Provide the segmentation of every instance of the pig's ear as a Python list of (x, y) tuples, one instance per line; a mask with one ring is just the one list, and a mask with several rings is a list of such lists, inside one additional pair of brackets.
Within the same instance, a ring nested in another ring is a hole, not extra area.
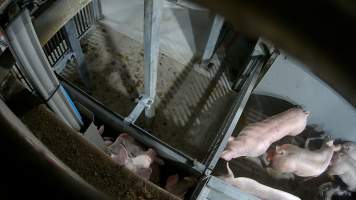
[(277, 150), (275, 150), (277, 154), (284, 155), (285, 154), (285, 150), (279, 146), (277, 144), (276, 149)]
[(120, 165), (124, 165), (127, 164), (128, 160), (129, 159), (127, 150), (121, 145), (120, 144), (120, 149), (119, 147), (116, 154), (113, 154), (112, 158)]
[(136, 174), (144, 179), (148, 180), (150, 178), (152, 171), (152, 169), (150, 168), (139, 168), (138, 170), (137, 168)]

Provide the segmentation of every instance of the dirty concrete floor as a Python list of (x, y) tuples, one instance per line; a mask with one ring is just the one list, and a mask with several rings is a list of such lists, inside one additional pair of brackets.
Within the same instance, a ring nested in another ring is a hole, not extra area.
[[(224, 68), (220, 67), (217, 59), (207, 67), (202, 67), (193, 60), (190, 65), (185, 66), (164, 54), (160, 54), (158, 73), (156, 102), (155, 100), (156, 115), (149, 123), (141, 116), (137, 123), (150, 131), (159, 138), (172, 146), (198, 160), (203, 160), (209, 148), (207, 144), (211, 144), (225, 117), (233, 100), (238, 95), (230, 89)], [(102, 24), (98, 24), (94, 30), (81, 42), (87, 61), (93, 87), (91, 91), (92, 95), (109, 108), (123, 116), (127, 116), (136, 105), (136, 101), (143, 90), (143, 45), (123, 35)], [(81, 86), (81, 84), (74, 66), (72, 65), (62, 72), (63, 76)]]

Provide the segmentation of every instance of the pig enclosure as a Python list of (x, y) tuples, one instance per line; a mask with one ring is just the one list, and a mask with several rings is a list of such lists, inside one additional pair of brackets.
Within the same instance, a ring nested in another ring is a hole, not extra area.
[[(154, 106), (156, 111), (154, 118), (148, 119), (142, 114), (138, 120), (128, 127), (135, 126), (147, 135), (152, 134), (152, 138), (157, 138), (165, 144), (186, 155), (191, 159), (184, 164), (163, 158), (163, 165), (152, 165), (152, 173), (148, 183), (121, 166), (116, 165), (101, 152), (96, 151), (85, 141), (80, 139), (75, 133), (60, 122), (56, 118), (45, 106), (22, 93), (17, 93), (17, 83), (11, 76), (7, 78), (7, 83), (1, 85), (2, 95), (6, 97), (11, 108), (41, 141), (62, 160), (88, 182), (105, 193), (120, 199), (177, 199), (162, 188), (182, 198), (186, 192), (185, 199), (189, 199), (201, 174), (196, 172), (202, 169), (197, 163), (211, 162), (210, 153), (216, 150), (217, 137), (236, 102), (243, 94), (239, 82), (245, 82), (254, 70), (244, 73), (247, 69), (247, 63), (242, 61), (245, 57), (235, 53), (243, 49), (249, 49), (247, 58), (259, 51), (256, 41), (244, 44), (234, 43), (236, 38), (241, 37), (227, 22), (221, 34), (216, 51), (209, 63), (201, 63), (199, 55), (193, 56), (188, 63), (182, 64), (182, 58), (172, 58), (172, 52), (161, 50), (158, 65), (157, 93)], [(72, 58), (59, 75), (65, 79), (62, 84), (68, 81), (85, 91), (105, 107), (107, 113), (113, 115), (128, 116), (138, 102), (144, 88), (144, 56), (142, 44), (112, 27), (115, 22), (105, 23), (98, 21), (81, 40), (81, 44), (89, 72), (92, 87), (89, 91), (81, 81), (77, 71), (77, 62)], [(288, 192), (306, 200), (332, 199), (331, 192), (336, 190), (339, 195), (338, 199), (353, 199), (355, 195), (345, 190), (346, 187), (339, 178), (334, 179), (325, 173), (315, 178), (303, 178), (289, 174), (278, 173), (270, 168), (265, 154), (257, 158), (242, 157), (230, 161), (230, 166), (237, 177), (248, 177), (268, 186)], [(237, 136), (241, 130), (249, 124), (259, 121), (295, 106), (291, 103), (274, 97), (252, 94), (246, 105), (232, 136)], [(269, 150), (286, 143), (304, 147), (308, 138), (321, 138), (310, 142), (309, 149), (320, 149), (326, 134), (319, 126), (307, 126), (303, 133), (295, 137), (288, 136), (272, 144)], [(94, 116), (94, 123), (97, 127), (104, 126), (103, 137), (116, 138), (125, 135), (126, 128), (120, 129), (102, 115)], [(186, 182), (180, 185), (190, 186), (176, 193), (167, 187), (167, 181), (177, 174)], [(220, 159), (211, 174), (218, 176), (226, 174), (226, 162)], [(93, 118), (84, 114), (83, 110), (79, 110), (85, 120), (86, 128)], [(142, 149), (155, 148), (154, 144), (145, 146), (142, 141)], [(24, 99), (28, 101), (24, 106), (17, 99)], [(53, 129), (57, 134), (47, 134)], [(195, 170), (186, 169), (188, 165)], [(76, 98), (72, 97), (79, 108)], [(155, 187), (152, 182), (160, 187)]]
[[(237, 95), (230, 87), (223, 66), (219, 66), (218, 58), (213, 59), (214, 64), (207, 68), (202, 68), (194, 60), (185, 66), (166, 55), (162, 53), (160, 55), (156, 110), (156, 117), (147, 123), (142, 116), (138, 123), (162, 140), (177, 149), (199, 160), (204, 158), (217, 131), (233, 100)], [(131, 109), (135, 106), (137, 97), (143, 89), (143, 50), (141, 44), (117, 32), (104, 24), (98, 24), (95, 29), (82, 42), (93, 84), (92, 95), (114, 111), (123, 115), (128, 115)], [(236, 174), (254, 179), (269, 186), (289, 192), (298, 196), (303, 199), (321, 199), (319, 192), (320, 185), (333, 181), (328, 176), (324, 174), (318, 178), (307, 180), (291, 176), (285, 176), (271, 175), (259, 159), (239, 158), (231, 162), (231, 167)], [(293, 107), (291, 103), (271, 97), (258, 95), (252, 95), (234, 133), (235, 136), (248, 123), (255, 122)], [(324, 134), (322, 130), (315, 129), (309, 126), (301, 136), (284, 138), (279, 144), (294, 142), (302, 147), (308, 137), (317, 137)], [(74, 63), (68, 66), (61, 74), (81, 87), (80, 80), (74, 68)], [(214, 174), (225, 173), (224, 162), (220, 161)], [(118, 135), (109, 131), (105, 133), (113, 137)], [(316, 148), (320, 147), (320, 142), (315, 144)]]

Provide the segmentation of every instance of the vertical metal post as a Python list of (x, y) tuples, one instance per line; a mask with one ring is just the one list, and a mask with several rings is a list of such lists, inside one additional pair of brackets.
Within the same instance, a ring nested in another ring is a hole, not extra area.
[(103, 16), (102, 7), (101, 0), (93, 0), (93, 4), (94, 12), (95, 19), (101, 19), (105, 16)]
[(42, 97), (53, 111), (65, 122), (76, 130), (80, 130), (83, 123), (81, 118), (73, 103), (61, 85), (53, 72), (43, 51), (34, 29), (28, 10), (24, 10), (8, 25), (5, 31), (10, 49), (18, 64), (25, 76), (31, 83), (31, 84)]
[[(160, 32), (161, 12), (162, 4), (162, 0), (145, 0), (144, 3), (144, 70), (144, 91), (145, 95), (150, 99), (149, 105), (153, 103), (155, 98), (156, 92), (157, 72), (159, 56), (159, 44), (160, 38), (159, 34)], [(154, 106), (150, 106), (145, 109), (145, 113), (146, 117), (151, 118), (154, 116)]]
[(89, 73), (85, 59), (82, 49), (80, 45), (79, 36), (76, 30), (76, 25), (73, 17), (65, 26), (64, 29), (66, 33), (65, 36), (69, 45), (70, 49), (72, 50), (75, 55), (75, 56), (77, 63), (77, 69), (80, 77), (87, 89), (91, 90), (91, 86)]
[(206, 46), (205, 47), (202, 57), (202, 60), (203, 62), (209, 60), (212, 56), (216, 47), (217, 42), (224, 22), (224, 18), (223, 17), (219, 15), (215, 15), (210, 31)]

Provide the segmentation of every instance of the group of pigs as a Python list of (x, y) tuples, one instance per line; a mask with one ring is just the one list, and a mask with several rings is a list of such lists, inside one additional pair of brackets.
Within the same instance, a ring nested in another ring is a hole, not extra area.
[[(270, 117), (262, 121), (250, 124), (243, 128), (237, 137), (231, 137), (224, 151), (221, 156), (222, 159), (229, 161), (235, 158), (244, 156), (251, 157), (257, 157), (266, 154), (271, 167), (275, 170), (284, 173), (292, 173), (301, 177), (316, 177), (327, 171), (329, 175), (338, 175), (347, 186), (350, 191), (356, 191), (356, 144), (349, 142), (345, 142), (341, 144), (335, 145), (333, 140), (325, 141), (321, 148), (313, 151), (291, 144), (285, 144), (278, 146), (272, 150), (268, 150), (271, 144), (281, 139), (286, 136), (296, 136), (304, 130), (307, 124), (307, 119), (310, 113), (300, 108), (291, 108), (291, 109)], [(281, 200), (300, 199), (300, 198), (288, 193), (269, 187), (249, 178), (241, 177), (235, 178), (227, 163), (228, 174), (220, 177), (241, 190), (265, 200)]]
[[(307, 124), (307, 119), (310, 113), (300, 108), (291, 108), (291, 109), (270, 117), (262, 121), (250, 124), (243, 128), (237, 137), (231, 137), (226, 147), (221, 156), (222, 159), (229, 161), (235, 158), (244, 156), (251, 157), (258, 157), (266, 154), (271, 168), (282, 173), (292, 173), (298, 176), (305, 177), (316, 177), (326, 171), (331, 175), (338, 175), (347, 186), (350, 191), (356, 191), (356, 144), (350, 142), (334, 145), (333, 140), (325, 141), (321, 148), (314, 151), (291, 144), (285, 144), (278, 146), (272, 150), (268, 150), (271, 144), (281, 139), (286, 136), (296, 136), (304, 130)], [(136, 142), (132, 137), (125, 133), (121, 133), (114, 142), (112, 138), (104, 138), (105, 142), (108, 147), (111, 157), (118, 165), (123, 166), (144, 179), (150, 179), (153, 165), (163, 165), (163, 160), (157, 157), (157, 153), (152, 148), (146, 149)], [(227, 168), (228, 174), (220, 177), (234, 186), (261, 199), (268, 200), (296, 200), (300, 198), (286, 192), (269, 187), (249, 178), (243, 177), (235, 177), (227, 161)], [(179, 180), (178, 175), (171, 175), (166, 179), (165, 189), (170, 192), (182, 198), (186, 192), (187, 185), (193, 185), (193, 181), (186, 178)], [(183, 187), (179, 187), (180, 183)]]
[[(154, 149), (150, 148), (146, 150), (143, 146), (136, 142), (134, 138), (125, 133), (121, 133), (114, 142), (111, 137), (104, 137), (104, 140), (109, 149), (110, 155), (114, 162), (121, 166), (123, 166), (142, 178), (149, 180), (154, 168), (156, 173), (159, 173), (158, 166), (164, 164), (164, 161), (158, 157)], [(195, 183), (195, 179), (188, 177), (184, 177), (181, 180), (177, 174), (173, 174), (166, 179), (165, 189), (169, 192), (179, 197), (183, 198), (189, 187)]]

